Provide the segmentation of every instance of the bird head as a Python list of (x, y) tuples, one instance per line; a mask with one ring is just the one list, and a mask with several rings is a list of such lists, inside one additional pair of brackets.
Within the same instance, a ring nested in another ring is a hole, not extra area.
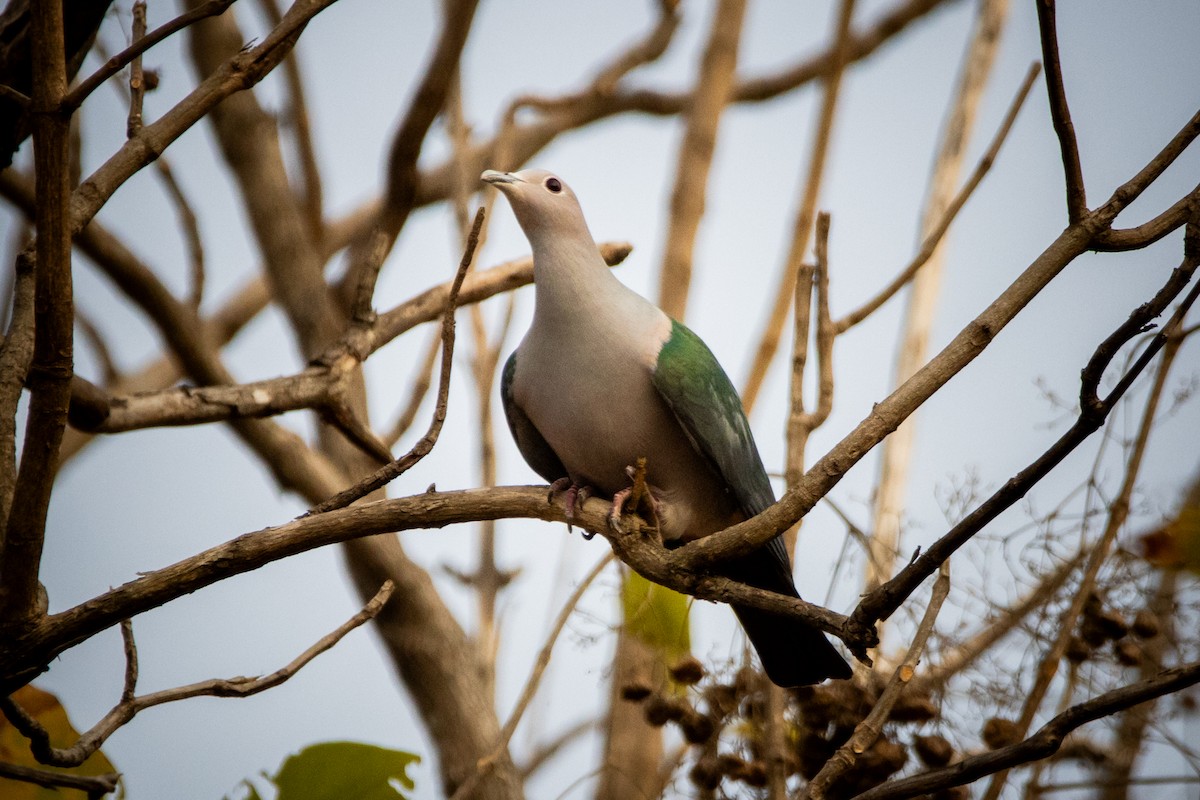
[(550, 236), (557, 238), (586, 236), (586, 241), (591, 242), (591, 237), (579, 203), (572, 189), (558, 176), (545, 170), (530, 169), (512, 173), (489, 170), (482, 173), (481, 180), (496, 187), (506, 196), (523, 231), (535, 247), (541, 237)]

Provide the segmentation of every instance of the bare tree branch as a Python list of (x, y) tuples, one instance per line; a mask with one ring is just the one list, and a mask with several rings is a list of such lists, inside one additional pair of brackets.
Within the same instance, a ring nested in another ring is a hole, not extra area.
[(849, 738), (835, 753), (809, 783), (802, 797), (819, 800), (829, 796), (838, 779), (855, 766), (859, 756), (877, 740), (900, 695), (914, 678), (916, 669), (950, 588), (949, 564), (944, 562), (935, 581), (928, 605), (902, 661), (894, 670), (887, 684), (867, 716), (857, 725)]
[(696, 235), (704, 212), (707, 183), (721, 118), (732, 90), (740, 37), (746, 4), (745, 0), (720, 0), (714, 13), (705, 50), (696, 79), (692, 101), (687, 110), (683, 139), (679, 146), (674, 185), (669, 216), (669, 230), (660, 272), (659, 305), (671, 318), (685, 319)]
[(1071, 224), (1079, 222), (1087, 212), (1086, 195), (1077, 142), (1064, 88), (1057, 39), (1055, 0), (1040, 0), (1036, 3), (1043, 60), (1046, 67), (1047, 88), (1053, 124), (1059, 143), (1064, 170), (1068, 219)]
[(846, 66), (851, 63), (852, 41), (850, 28), (856, 0), (841, 0), (833, 42), (832, 57), (824, 77), (821, 109), (798, 210), (794, 222), (791, 241), (770, 315), (761, 335), (742, 395), (744, 405), (748, 412), (753, 409), (768, 370), (777, 350), (789, 309), (794, 303), (794, 286), (809, 243), (832, 134), (842, 77)]
[(948, 767), (889, 782), (855, 796), (855, 800), (901, 800), (926, 794), (940, 789), (967, 784), (996, 772), (1047, 757), (1057, 751), (1068, 734), (1083, 725), (1146, 701), (1187, 688), (1200, 682), (1200, 661), (1163, 671), (1156, 677), (1114, 690), (1072, 707), (1055, 717), (1031, 736), (1018, 743), (983, 754), (969, 757)]
[[(1010, 480), (987, 500), (981, 504), (896, 576), (861, 601), (853, 616), (857, 623), (869, 625), (875, 620), (888, 617), (923, 579), (1000, 512), (1022, 496), (1081, 442), (1102, 425), (1105, 418), (1130, 384), (1165, 343), (1165, 335), (1161, 333), (1152, 339), (1136, 362), (1103, 400), (1082, 405), (1083, 410), (1074, 425), (1055, 442), (1044, 454)], [(1189, 245), (1183, 262), (1152, 301), (1140, 307), (1118, 331), (1126, 334), (1120, 343), (1126, 341), (1164, 309), (1186, 285), (1200, 261), (1200, 240)], [(1115, 354), (1118, 342), (1111, 338), (1096, 351), (1084, 374), (1084, 396), (1093, 393), (1105, 366)], [(1164, 329), (1170, 329), (1195, 301), (1200, 288), (1197, 282)]]
[[(132, 137), (140, 130), (143, 124), (143, 109), (145, 90), (145, 81), (140, 52), (130, 63), (130, 72), (129, 85), (130, 107), (127, 124), (127, 137)], [(136, 0), (133, 6), (132, 42), (135, 47), (146, 34), (147, 21), (146, 6), (144, 0)]]
[(7, 518), (3, 522), (2, 562), (0, 570), (0, 626), (22, 626), (43, 612), (38, 607), (38, 580), (47, 513), (57, 465), (58, 449), (66, 423), (73, 369), (73, 329), (74, 319), (68, 203), (70, 196), (69, 117), (55, 113), (67, 88), (62, 4), (56, 0), (31, 0), (33, 72), (32, 118), (37, 195), (34, 287), (35, 331), (28, 384), (31, 393), (23, 448)]
[(380, 488), (412, 467), (428, 454), (436, 443), (446, 416), (455, 336), (455, 322), (454, 315), (457, 305), (457, 295), (473, 259), (484, 217), (484, 210), (480, 207), (466, 242), (462, 259), (450, 290), (443, 316), (441, 369), (437, 399), (434, 416), (426, 433), (405, 456), (391, 462), (352, 486), (316, 505), (307, 514), (320, 514), (346, 506)]
[(63, 748), (51, 746), (48, 732), (9, 697), (0, 698), (0, 709), (14, 726), (29, 740), (32, 752), (41, 763), (61, 767), (78, 766), (98, 750), (110, 736), (144, 710), (158, 705), (201, 696), (228, 697), (247, 697), (282, 684), (315, 658), (333, 647), (352, 630), (361, 626), (377, 615), (394, 591), (394, 585), (389, 581), (382, 586), (371, 600), (355, 615), (312, 645), (285, 666), (268, 675), (255, 678), (240, 677), (213, 679), (135, 697), (132, 689), (137, 675), (136, 650), (132, 645), (132, 633), (127, 621), (123, 623), (127, 659), (126, 682), (120, 701), (103, 719), (80, 737), (74, 745)]
[(492, 752), (479, 761), (476, 775), (461, 784), (449, 800), (460, 800), (469, 796), (482, 776), (493, 767), (496, 761), (506, 750), (511, 737), (537, 691), (542, 676), (549, 663), (554, 646), (566, 624), (584, 594), (595, 580), (613, 561), (613, 555), (609, 553), (600, 559), (583, 579), (566, 601), (555, 620), (514, 707), (501, 732), (500, 738)]
[(179, 16), (142, 37), (133, 41), (129, 47), (108, 59), (102, 67), (77, 85), (62, 101), (63, 111), (71, 111), (79, 108), (87, 97), (99, 86), (113, 76), (139, 56), (168, 37), (199, 20), (223, 13), (236, 0), (209, 0), (194, 9)]
[(0, 777), (30, 783), (50, 789), (76, 789), (87, 793), (91, 796), (99, 796), (116, 791), (119, 783), (120, 775), (116, 773), (107, 773), (99, 775), (76, 775), (50, 770), (41, 769), (0, 762)]

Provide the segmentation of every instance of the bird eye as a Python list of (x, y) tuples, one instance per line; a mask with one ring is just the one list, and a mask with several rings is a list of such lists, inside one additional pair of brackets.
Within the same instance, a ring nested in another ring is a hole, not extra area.
[(560, 180), (554, 177), (548, 177), (544, 183), (545, 187), (551, 192), (556, 194), (562, 192), (562, 184)]

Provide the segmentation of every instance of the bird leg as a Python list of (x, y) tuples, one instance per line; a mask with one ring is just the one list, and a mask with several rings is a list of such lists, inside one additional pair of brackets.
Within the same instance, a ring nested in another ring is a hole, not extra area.
[(626, 467), (626, 473), (632, 481), (631, 486), (616, 493), (613, 498), (613, 504), (609, 516), (609, 526), (619, 530), (619, 521), (628, 503), (631, 513), (638, 514), (644, 506), (648, 510), (651, 521), (656, 529), (659, 524), (658, 511), (659, 503), (652, 493), (646, 481), (646, 457), (639, 457), (635, 465)]
[[(576, 511), (593, 493), (593, 489), (589, 486), (580, 486), (574, 483), (570, 477), (562, 477), (554, 481), (550, 486), (547, 498), (548, 503), (552, 502), (557, 494), (565, 492), (565, 515), (568, 527), (568, 532), (572, 532)], [(595, 535), (585, 530), (582, 535), (589, 541)]]

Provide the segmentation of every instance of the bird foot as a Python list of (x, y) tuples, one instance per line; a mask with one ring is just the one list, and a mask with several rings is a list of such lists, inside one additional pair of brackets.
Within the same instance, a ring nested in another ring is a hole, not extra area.
[[(576, 485), (569, 477), (563, 477), (554, 481), (550, 486), (547, 498), (548, 503), (552, 502), (557, 494), (564, 493), (565, 514), (569, 532), (573, 532), (573, 523), (577, 510), (593, 492), (592, 487)], [(592, 539), (596, 535), (585, 530), (581, 533), (586, 540)]]
[(626, 467), (626, 473), (632, 481), (631, 486), (617, 492), (614, 496), (608, 520), (611, 529), (621, 531), (620, 523), (627, 504), (634, 515), (647, 508), (652, 526), (657, 528), (659, 524), (659, 503), (650, 490), (646, 480), (646, 458), (640, 457), (635, 465)]

